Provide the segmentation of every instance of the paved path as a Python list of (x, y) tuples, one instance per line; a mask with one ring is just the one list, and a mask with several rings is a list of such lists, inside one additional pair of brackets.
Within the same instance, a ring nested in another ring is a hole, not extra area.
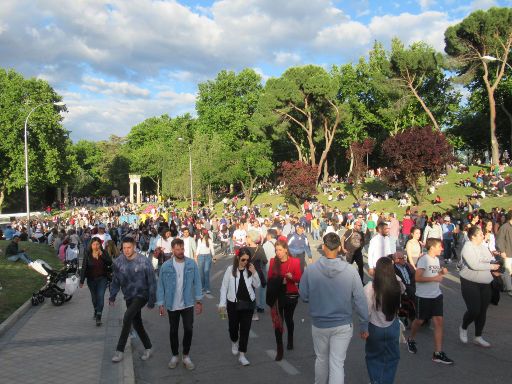
[[(253, 322), (247, 357), (252, 365), (242, 368), (231, 354), (226, 321), (218, 317), (216, 307), (222, 275), (232, 260), (223, 257), (212, 268), (212, 295), (204, 300), (204, 313), (195, 318), (191, 356), (197, 369), (190, 372), (179, 366), (174, 371), (167, 368), (170, 352), (167, 317), (161, 318), (155, 310), (143, 310), (144, 322), (154, 346), (154, 355), (145, 363), (138, 358), (143, 348), (138, 338), (132, 339), (133, 365), (129, 347), (125, 356), (125, 364), (112, 364), (110, 360), (120, 331), (122, 308), (118, 305), (113, 308), (105, 307), (103, 327), (96, 327), (92, 317), (89, 292), (85, 287), (61, 307), (55, 307), (47, 300), (44, 305), (31, 308), (23, 318), (0, 339), (0, 383), (39, 383), (129, 383), (135, 368), (135, 381), (139, 384), (168, 382), (179, 383), (273, 383), (277, 382), (310, 383), (314, 382), (314, 356), (307, 304), (300, 303), (295, 314), (296, 334), (295, 351), (285, 351), (284, 359), (280, 364), (273, 361), (275, 350), (274, 338), (269, 313), (260, 315), (260, 321)], [(490, 306), (484, 337), (494, 344), (492, 348), (484, 349), (471, 345), (462, 345), (458, 340), (458, 327), (465, 308), (460, 293), (460, 286), (456, 274), (442, 283), (445, 297), (445, 352), (457, 362), (453, 367), (437, 365), (430, 360), (433, 343), (432, 331), (425, 327), (417, 337), (419, 351), (417, 355), (410, 355), (403, 344), (396, 384), (448, 382), (470, 384), (477, 383), (510, 383), (512, 332), (512, 298), (503, 296), (499, 306)], [(368, 384), (364, 358), (364, 343), (355, 335), (351, 342), (346, 362), (346, 384)], [(315, 259), (319, 256), (315, 250)]]
[(0, 382), (5, 384), (18, 383), (29, 384), (33, 383), (42, 384), (48, 383), (57, 384), (70, 382), (75, 384), (112, 383), (130, 383), (130, 375), (133, 383), (133, 369), (131, 361), (131, 352), (127, 354), (126, 364), (112, 364), (111, 359), (120, 330), (122, 310), (119, 305), (112, 308), (105, 306), (104, 323), (101, 327), (96, 327), (92, 314), (93, 310), (88, 289), (85, 287), (78, 290), (71, 300), (60, 307), (55, 307), (47, 298), (44, 304), (30, 309), (13, 328), (0, 338)]

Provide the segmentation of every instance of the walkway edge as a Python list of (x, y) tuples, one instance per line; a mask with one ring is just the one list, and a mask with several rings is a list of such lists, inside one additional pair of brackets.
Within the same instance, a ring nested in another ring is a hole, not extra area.
[(5, 320), (0, 324), (0, 337), (2, 336), (20, 320), (28, 311), (32, 306), (32, 304), (31, 299), (29, 299), (23, 304)]

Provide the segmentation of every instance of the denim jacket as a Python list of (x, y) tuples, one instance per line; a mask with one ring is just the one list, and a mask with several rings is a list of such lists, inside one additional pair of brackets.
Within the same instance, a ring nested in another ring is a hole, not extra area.
[[(173, 259), (171, 259), (162, 264), (159, 275), (157, 290), (157, 297), (156, 306), (164, 305), (167, 310), (171, 311), (173, 306), (174, 298), (174, 294), (176, 287), (176, 271), (173, 265)], [(197, 265), (193, 259), (185, 257), (183, 289), (183, 298), (185, 307), (189, 307), (194, 305), (195, 301), (199, 301), (203, 298), (202, 291), (202, 287), (199, 272)]]

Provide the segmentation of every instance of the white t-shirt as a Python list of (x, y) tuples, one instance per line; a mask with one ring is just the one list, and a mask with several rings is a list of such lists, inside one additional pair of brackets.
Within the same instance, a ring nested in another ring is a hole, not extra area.
[(188, 236), (190, 237), (185, 238), (184, 236), (182, 239), (184, 242), (184, 253), (185, 257), (189, 257), (190, 258), (194, 256), (195, 255), (191, 255), (191, 246), (190, 241), (194, 241), (192, 237)]
[(173, 266), (176, 272), (176, 284), (173, 303), (172, 310), (174, 311), (184, 309), (183, 289), (184, 277), (184, 270), (185, 262), (178, 262), (173, 258)]
[[(441, 270), (440, 262), (438, 257), (433, 257), (426, 254), (418, 259), (417, 265), (417, 269), (424, 269), (423, 276), (426, 277), (434, 277), (438, 275)], [(416, 296), (423, 298), (435, 298), (442, 294), (439, 282), (416, 282)]]
[(105, 249), (106, 243), (107, 241), (112, 240), (111, 235), (107, 233), (106, 232), (102, 234), (98, 233), (92, 236), (94, 239), (94, 237), (98, 237), (100, 240), (102, 244), (103, 249)]
[(369, 244), (368, 253), (368, 268), (374, 269), (378, 260), (382, 257), (388, 256), (393, 253), (389, 236), (383, 236), (377, 233), (371, 240)]
[(168, 239), (164, 239), (163, 237), (160, 237), (157, 242), (157, 246), (162, 248), (163, 252), (167, 254), (172, 253), (172, 250), (171, 243), (173, 239), (173, 237), (169, 237)]

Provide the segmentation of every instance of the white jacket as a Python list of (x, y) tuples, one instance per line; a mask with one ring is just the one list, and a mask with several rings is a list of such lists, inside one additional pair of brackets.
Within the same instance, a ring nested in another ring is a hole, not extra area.
[[(239, 286), (240, 272), (237, 267), (237, 274), (236, 279), (232, 273), (232, 266), (228, 266), (228, 267), (224, 275), (220, 292), (220, 298), (219, 307), (226, 307), (226, 300), (232, 302), (236, 302), (236, 290)], [(254, 289), (260, 287), (260, 281), (259, 277), (257, 273), (253, 274), (248, 278), (247, 268), (243, 271), (244, 275), (244, 278), (251, 300), (254, 301), (256, 296)]]

